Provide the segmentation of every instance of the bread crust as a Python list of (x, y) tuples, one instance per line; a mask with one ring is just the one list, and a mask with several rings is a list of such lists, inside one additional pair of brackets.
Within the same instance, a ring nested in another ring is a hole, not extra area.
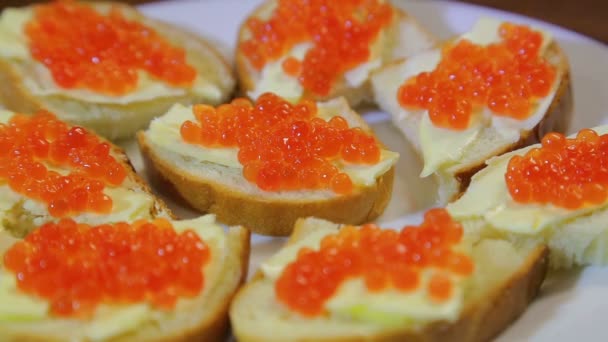
[[(468, 304), (463, 310), (461, 316), (454, 322), (437, 322), (426, 326), (418, 331), (397, 330), (387, 331), (371, 336), (344, 336), (339, 338), (297, 337), (298, 342), (346, 342), (363, 341), (386, 342), (398, 341), (417, 342), (475, 342), (490, 341), (520, 316), (538, 293), (547, 271), (549, 250), (546, 246), (537, 246), (527, 257), (523, 265), (504, 282), (490, 292), (488, 296)], [(264, 275), (259, 271), (255, 277), (238, 292), (231, 307), (231, 317), (233, 325), (237, 315), (234, 308), (245, 301), (251, 288), (264, 281)], [(254, 335), (254, 331), (237, 331), (238, 340), (242, 342), (270, 342), (274, 341), (266, 331), (261, 333), (265, 335)], [(288, 240), (287, 245), (292, 244), (305, 234), (300, 226), (295, 228), (293, 236)]]
[(154, 203), (150, 213), (152, 217), (162, 216), (166, 216), (172, 219), (176, 219), (175, 216), (162, 199), (154, 195), (148, 184), (136, 172), (127, 155), (123, 149), (109, 142), (108, 142), (112, 147), (113, 154), (117, 161), (119, 161), (125, 168), (127, 170), (129, 179), (133, 181), (137, 188), (154, 197)]
[[(247, 26), (247, 20), (252, 17), (258, 17), (276, 4), (277, 0), (267, 0), (258, 6), (245, 21), (241, 23), (238, 33), (237, 47), (235, 51), (235, 59), (237, 76), (239, 83), (239, 96), (248, 97), (249, 92), (254, 90), (259, 71), (255, 70), (250, 63), (239, 47), (241, 42), (245, 40), (249, 33)], [(342, 78), (333, 85), (332, 90), (327, 96), (320, 96), (305, 90), (301, 98), (310, 99), (316, 101), (326, 101), (338, 97), (344, 97), (352, 107), (357, 107), (361, 105), (373, 103), (373, 93), (369, 79), (357, 87), (352, 87)], [(394, 41), (399, 34), (399, 23), (406, 21), (410, 21), (425, 35), (425, 39), (434, 42), (435, 38), (413, 18), (400, 8), (393, 6), (394, 10), (394, 15), (392, 22), (387, 30), (391, 37), (389, 40)], [(390, 51), (384, 51), (385, 55), (393, 53)]]
[(146, 138), (145, 133), (139, 131), (137, 139), (146, 163), (146, 169), (158, 171), (155, 175), (170, 183), (181, 197), (194, 208), (202, 212), (207, 212), (215, 214), (220, 222), (230, 225), (246, 224), (252, 231), (261, 234), (275, 236), (285, 236), (290, 234), (297, 219), (303, 217), (314, 216), (337, 222), (353, 224), (359, 224), (373, 220), (381, 214), (387, 206), (392, 194), (392, 187), (394, 175), (394, 167), (379, 177), (374, 185), (356, 188), (351, 195), (335, 196), (325, 200), (311, 200), (303, 198), (298, 200), (272, 199), (255, 196), (218, 182), (192, 175), (179, 169), (159, 156)]
[(222, 93), (220, 101), (213, 101), (209, 98), (194, 98), (198, 96), (188, 94), (177, 96), (164, 96), (149, 100), (139, 101), (124, 104), (116, 103), (96, 103), (59, 96), (53, 99), (37, 96), (28, 90), (20, 73), (8, 60), (0, 59), (0, 104), (13, 111), (24, 113), (32, 113), (40, 109), (47, 109), (53, 111), (60, 118), (64, 120), (68, 119), (62, 114), (72, 112), (74, 108), (79, 108), (82, 113), (102, 113), (99, 117), (95, 117), (83, 115), (82, 118), (68, 120), (73, 124), (80, 125), (96, 131), (100, 135), (113, 140), (133, 137), (138, 129), (145, 128), (151, 119), (162, 114), (175, 103), (189, 104), (203, 101), (216, 105), (232, 96), (235, 80), (230, 64), (222, 54), (214, 48), (213, 44), (201, 37), (176, 26), (163, 22), (145, 17), (134, 8), (124, 4), (104, 2), (97, 2), (93, 7), (107, 6), (111, 4), (118, 7), (123, 12), (128, 13), (172, 40), (186, 42), (197, 50), (206, 52), (207, 56), (197, 55), (197, 58), (204, 58), (209, 70), (213, 70), (213, 74), (204, 75), (217, 85)]

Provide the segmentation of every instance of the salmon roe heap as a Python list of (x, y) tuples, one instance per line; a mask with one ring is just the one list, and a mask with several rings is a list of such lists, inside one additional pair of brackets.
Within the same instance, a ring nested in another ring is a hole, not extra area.
[[(5, 124), (0, 124), (0, 183), (8, 184), (10, 189), (31, 199), (45, 203), (50, 214), (56, 218), (85, 212), (108, 213), (112, 211), (112, 199), (103, 192), (106, 185), (117, 186), (123, 183), (127, 175), (125, 167), (110, 154), (111, 146), (80, 126), (70, 127), (50, 113), (42, 111), (32, 116), (16, 114)], [(62, 173), (55, 171), (59, 168), (69, 170)], [(53, 165), (54, 169), (48, 168)]]
[(316, 316), (324, 313), (324, 305), (336, 292), (342, 283), (354, 278), (361, 278), (370, 292), (379, 292), (389, 288), (405, 293), (416, 291), (423, 285), (423, 272), (430, 271), (430, 278), (426, 285), (427, 294), (433, 302), (441, 303), (451, 298), (453, 291), (453, 277), (465, 277), (471, 275), (474, 269), (474, 265), (470, 257), (458, 251), (454, 248), (461, 240), (463, 232), (461, 225), (453, 221), (445, 209), (432, 209), (425, 214), (424, 221), (420, 226), (406, 226), (401, 231), (383, 230), (372, 224), (365, 225), (360, 228), (349, 226), (343, 228), (337, 233), (326, 236), (321, 242), (319, 251), (306, 248), (300, 250), (296, 260), (285, 268), (276, 283), (275, 290), (277, 298), (291, 309), (305, 316)]
[(375, 0), (312, 0), (308, 1), (298, 0), (279, 0), (276, 8), (267, 22), (254, 17), (245, 22), (251, 34), (251, 38), (242, 43), (240, 49), (255, 69), (260, 70), (269, 62), (277, 60), (286, 54), (297, 44), (309, 42), (312, 46), (301, 61), (292, 58), (285, 61), (282, 66), (288, 75), (297, 77), (303, 88), (314, 94), (324, 96), (328, 95), (335, 81), (346, 72), (367, 61), (370, 57), (370, 48), (381, 30), (390, 23), (393, 13), (392, 7), (383, 1)]
[(147, 301), (157, 308), (170, 309), (174, 307), (178, 297), (196, 297), (204, 287), (203, 268), (210, 260), (210, 249), (192, 229), (177, 234), (169, 221), (162, 219), (151, 221), (140, 220), (132, 224), (122, 223), (93, 226), (78, 224), (70, 219), (63, 219), (57, 223), (45, 224), (11, 247), (4, 256), (4, 266), (16, 275), (18, 289), (26, 293), (49, 300), (51, 313), (58, 316), (90, 316), (99, 304), (126, 304)]
[(56, 84), (66, 89), (84, 88), (107, 95), (123, 95), (136, 89), (138, 82), (138, 71), (142, 70), (172, 86), (191, 86), (196, 76), (196, 70), (187, 63), (185, 50), (173, 46), (153, 29), (137, 21), (126, 18), (117, 7), (112, 7), (108, 14), (99, 13), (91, 6), (69, 1), (58, 1), (52, 3), (35, 6), (34, 19), (27, 23), (25, 31), (28, 38), (31, 55), (49, 70)]
[(579, 132), (575, 138), (570, 139), (559, 133), (549, 133), (542, 140), (542, 147), (532, 149), (523, 156), (516, 155), (510, 159), (505, 176), (506, 184), (510, 194), (516, 202), (523, 203), (553, 204), (558, 207), (569, 209), (577, 209), (586, 205), (597, 205), (605, 202), (608, 195), (608, 133), (600, 136), (592, 129), (584, 129)]
[(337, 161), (356, 164), (374, 164), (380, 161), (381, 149), (374, 136), (365, 132), (360, 128), (349, 128), (348, 122), (342, 116), (335, 116), (326, 121), (318, 117), (316, 103), (305, 100), (295, 106), (271, 93), (265, 93), (253, 104), (247, 99), (238, 99), (229, 104), (221, 105), (217, 109), (206, 105), (195, 105), (192, 110), (197, 118), (196, 122), (186, 120), (181, 127), (181, 136), (185, 142), (210, 147), (238, 147), (238, 160), (243, 166), (243, 177), (265, 191), (317, 189), (330, 189), (339, 194), (346, 194), (352, 192), (354, 186), (349, 176), (341, 172), (333, 163)]
[(442, 58), (435, 70), (421, 73), (409, 79), (399, 88), (397, 97), (402, 107), (427, 110), (431, 121), (435, 126), (455, 130), (463, 130), (469, 127), (471, 116), (486, 105), (495, 115), (521, 120), (530, 116), (536, 99), (544, 97), (548, 95), (556, 78), (556, 68), (539, 54), (543, 41), (542, 34), (525, 26), (503, 23), (499, 30), (500, 42), (484, 46), (477, 45), (464, 38), (442, 50)]

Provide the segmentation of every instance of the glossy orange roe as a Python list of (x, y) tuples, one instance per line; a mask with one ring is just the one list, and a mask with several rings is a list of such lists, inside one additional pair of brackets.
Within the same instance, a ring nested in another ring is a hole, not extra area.
[(170, 309), (174, 307), (178, 297), (196, 297), (204, 287), (203, 267), (210, 259), (210, 250), (195, 232), (188, 230), (178, 234), (166, 219), (157, 219), (151, 222), (143, 220), (131, 224), (121, 223), (110, 225), (91, 226), (76, 223), (70, 219), (64, 219), (57, 223), (45, 224), (11, 247), (4, 256), (4, 266), (16, 275), (18, 288), (25, 293), (49, 300), (51, 313), (58, 316), (89, 316), (99, 304), (126, 304), (146, 301), (159, 308)]
[(328, 95), (335, 81), (346, 72), (367, 61), (370, 57), (370, 46), (375, 40), (381, 30), (390, 23), (393, 13), (391, 6), (383, 1), (375, 0), (306, 0), (279, 0), (277, 7), (270, 18), (266, 22), (256, 18), (249, 19), (246, 24), (253, 36), (241, 44), (241, 50), (255, 68), (259, 70), (267, 63), (278, 59), (288, 53), (295, 45), (305, 42), (313, 44), (301, 62), (301, 72), (295, 75), (288, 65), (283, 65), (288, 75), (297, 76), (303, 88), (317, 95)]
[[(57, 217), (63, 217), (84, 212), (109, 213), (112, 208), (112, 199), (102, 192), (106, 185), (114, 186), (119, 185), (125, 180), (127, 173), (123, 165), (110, 155), (110, 145), (80, 127), (70, 127), (49, 113), (42, 111), (33, 116), (29, 116), (18, 114), (14, 115), (6, 125), (0, 123), (0, 182), (8, 182), (8, 186), (14, 191), (27, 197), (46, 204), (51, 215)], [(71, 169), (68, 174), (63, 175), (51, 169), (47, 165)]]
[(123, 95), (136, 89), (138, 82), (138, 71), (143, 70), (152, 76), (173, 86), (191, 86), (196, 76), (196, 70), (187, 63), (185, 50), (173, 46), (153, 29), (137, 21), (128, 19), (114, 6), (108, 14), (102, 14), (94, 10), (91, 6), (69, 1), (58, 1), (53, 3), (36, 6), (34, 19), (26, 25), (25, 31), (29, 40), (29, 45), (32, 56), (48, 68), (57, 84), (65, 89), (84, 88), (100, 93), (111, 95)]
[(302, 65), (300, 61), (293, 57), (286, 58), (282, 65), (283, 69), (286, 74), (291, 76), (296, 77), (301, 73)]
[(579, 132), (576, 138), (570, 139), (558, 133), (549, 133), (542, 140), (542, 147), (532, 149), (523, 156), (513, 156), (509, 162), (505, 177), (508, 189), (513, 199), (520, 203), (529, 203), (550, 204), (568, 209), (577, 209), (587, 205), (597, 205), (605, 202), (608, 195), (608, 133), (600, 136), (592, 129), (584, 129)]
[(469, 256), (455, 250), (454, 246), (460, 243), (463, 232), (461, 225), (453, 221), (445, 209), (432, 209), (425, 214), (424, 221), (420, 226), (406, 226), (401, 231), (383, 230), (372, 224), (368, 224), (358, 228), (350, 226), (342, 228), (338, 233), (326, 236), (321, 242), (320, 250), (301, 249), (296, 260), (286, 267), (276, 283), (275, 290), (277, 298), (291, 309), (306, 316), (323, 315), (325, 302), (334, 295), (342, 283), (352, 278), (362, 278), (370, 292), (377, 292), (392, 288), (405, 293), (418, 290), (421, 285), (421, 272), (427, 270), (432, 272), (426, 290), (431, 300), (440, 303), (450, 299), (454, 290), (451, 276), (470, 276), (475, 267)]
[(540, 32), (534, 31), (527, 27), (504, 23), (500, 28), (501, 42), (484, 46), (476, 45), (465, 39), (444, 49), (442, 59), (434, 71), (421, 73), (409, 79), (399, 88), (397, 97), (402, 107), (428, 110), (429, 116), (435, 126), (456, 130), (465, 130), (469, 125), (471, 116), (486, 105), (495, 115), (504, 116), (520, 120), (527, 118), (532, 112), (536, 99), (548, 96), (556, 77), (556, 68), (539, 54), (543, 38)]
[(339, 161), (355, 164), (374, 164), (380, 161), (381, 150), (375, 137), (358, 128), (349, 128), (347, 121), (342, 116), (336, 116), (327, 121), (317, 117), (317, 108), (314, 102), (306, 101), (293, 105), (273, 94), (265, 93), (253, 104), (245, 99), (238, 99), (229, 104), (219, 106), (217, 109), (206, 105), (195, 105), (193, 110), (197, 120), (184, 122), (181, 127), (181, 136), (185, 142), (210, 147), (235, 147), (239, 148), (238, 159), (243, 166), (243, 175), (247, 180), (256, 184), (262, 189), (268, 191), (316, 189), (330, 189), (339, 194), (351, 193), (354, 187), (349, 175), (340, 172), (332, 161)]

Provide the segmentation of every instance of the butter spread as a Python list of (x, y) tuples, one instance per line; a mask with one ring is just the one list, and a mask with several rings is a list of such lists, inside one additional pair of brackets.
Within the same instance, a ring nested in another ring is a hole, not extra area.
[(312, 47), (312, 43), (302, 43), (295, 46), (286, 54), (277, 60), (267, 63), (261, 71), (259, 79), (255, 83), (255, 88), (247, 94), (249, 97), (255, 99), (264, 93), (268, 92), (272, 92), (291, 102), (296, 102), (302, 97), (304, 90), (297, 78), (286, 74), (283, 70), (282, 64), (288, 57), (293, 57), (299, 60), (303, 59), (307, 51)]
[(450, 161), (456, 161), (460, 159), (464, 153), (464, 149), (460, 148), (454, 148), (455, 144), (466, 145), (478, 137), (482, 124), (481, 120), (472, 119), (471, 125), (465, 130), (460, 131), (441, 128), (434, 125), (431, 121), (428, 115), (423, 115), (421, 119), (419, 135), (424, 163), (424, 167), (419, 177), (426, 177), (430, 175)]
[(369, 79), (370, 73), (377, 69), (383, 64), (382, 56), (382, 52), (387, 42), (387, 34), (386, 30), (381, 30), (378, 34), (378, 36), (370, 48), (370, 56), (369, 60), (348, 71), (344, 74), (344, 78), (349, 86), (354, 87), (358, 87), (365, 83)]
[(432, 269), (423, 274), (419, 290), (406, 293), (400, 292), (394, 289), (388, 289), (377, 293), (368, 291), (362, 279), (349, 280), (342, 284), (335, 295), (326, 304), (327, 310), (339, 317), (390, 325), (424, 321), (444, 320), (453, 321), (458, 317), (463, 304), (464, 295), (462, 282), (454, 278), (456, 286), (450, 298), (439, 304), (432, 301), (426, 290)]

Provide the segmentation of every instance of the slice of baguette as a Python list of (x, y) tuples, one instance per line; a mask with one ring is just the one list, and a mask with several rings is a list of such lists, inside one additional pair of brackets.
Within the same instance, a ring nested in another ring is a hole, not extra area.
[(207, 89), (198, 95), (188, 90), (170, 94), (161, 93), (151, 98), (125, 102), (119, 98), (101, 101), (89, 101), (60, 94), (39, 95), (32, 92), (28, 84), (36, 82), (35, 68), (41, 68), (38, 62), (31, 60), (22, 61), (0, 57), (0, 105), (12, 110), (27, 113), (43, 108), (54, 112), (63, 120), (95, 130), (99, 134), (109, 139), (132, 138), (138, 130), (145, 128), (151, 119), (162, 114), (175, 103), (191, 104), (196, 103), (220, 104), (231, 96), (236, 82), (226, 58), (219, 53), (210, 42), (199, 36), (173, 25), (145, 17), (132, 7), (123, 4), (98, 2), (93, 5), (98, 11), (108, 11), (111, 5), (117, 7), (127, 18), (136, 20), (154, 29), (174, 45), (184, 48), (187, 53), (187, 61), (197, 69), (198, 78), (202, 79)]
[[(233, 296), (247, 276), (249, 253), (249, 232), (241, 227), (229, 227), (226, 233), (226, 242), (222, 249), (210, 244), (212, 258), (205, 270), (205, 287), (197, 297), (179, 300), (176, 309), (172, 311), (153, 310), (147, 320), (140, 322), (134, 327), (102, 340), (115, 342), (140, 341), (225, 341), (229, 329), (228, 310)], [(98, 322), (91, 320), (49, 317), (41, 321), (0, 321), (0, 335), (5, 342), (30, 341), (34, 342), (90, 341), (85, 332)], [(12, 242), (10, 237), (0, 234), (0, 256), (4, 254)], [(0, 265), (0, 279), (5, 271)], [(106, 321), (111, 311), (105, 313)]]
[[(394, 17), (389, 27), (385, 28), (386, 42), (381, 53), (382, 65), (392, 60), (409, 56), (432, 47), (437, 43), (436, 39), (410, 15), (400, 8), (395, 7)], [(238, 47), (238, 44), (248, 39), (251, 34), (248, 28), (246, 19), (241, 25), (239, 32), (235, 59), (241, 95), (250, 97), (255, 88), (257, 94), (269, 91), (277, 91), (282, 88), (273, 89), (256, 89), (256, 85), (260, 83), (261, 72), (253, 67), (247, 58)], [(322, 101), (338, 97), (345, 97), (351, 105), (355, 107), (361, 104), (373, 102), (371, 86), (368, 78), (360, 85), (355, 87), (350, 85), (343, 76), (334, 84), (331, 92), (326, 96), (321, 96), (305, 92), (301, 98), (306, 98), (318, 101)], [(267, 0), (254, 10), (248, 18), (254, 17), (264, 20), (270, 18), (277, 5), (277, 0)]]
[[(566, 55), (557, 42), (553, 40), (546, 51), (544, 57), (557, 68), (559, 75), (557, 89), (552, 101), (547, 110), (531, 129), (520, 130), (519, 138), (515, 139), (502, 137), (495, 126), (484, 127), (472, 143), (465, 148), (462, 158), (437, 171), (433, 174), (438, 184), (438, 199), (437, 203), (441, 205), (456, 199), (468, 187), (471, 177), (485, 166), (485, 161), (489, 158), (523, 147), (536, 143), (547, 133), (552, 131), (561, 132), (566, 132), (571, 119), (573, 104), (569, 64)], [(398, 90), (405, 80), (403, 74), (411, 72), (408, 58), (392, 63), (374, 74), (372, 80), (375, 100), (382, 109), (391, 114), (393, 122), (415, 148), (421, 159), (423, 158), (420, 143), (419, 128), (422, 115), (427, 115), (426, 112), (405, 110), (400, 105), (397, 99)]]
[[(40, 205), (32, 205), (33, 201), (28, 199), (23, 194), (12, 193), (10, 197), (17, 196), (18, 199), (15, 204), (0, 214), (0, 233), (10, 234), (14, 236), (21, 237), (25, 236), (36, 227), (46, 222), (58, 220), (50, 215), (45, 209), (40, 211)], [(142, 207), (143, 211), (135, 211), (137, 215), (130, 220), (135, 220), (141, 218), (147, 218), (152, 219), (157, 217), (174, 218), (174, 215), (163, 201), (152, 193), (150, 187), (145, 182), (135, 171), (123, 149), (115, 145), (108, 142), (111, 147), (111, 155), (124, 166), (127, 171), (127, 177), (118, 188), (126, 189), (130, 193), (141, 195), (147, 199), (150, 203), (146, 207)], [(96, 223), (109, 215), (103, 215), (91, 214), (88, 217), (80, 219), (76, 216), (75, 221), (86, 223)], [(0, 110), (0, 123), (6, 123), (12, 115), (12, 112)], [(7, 191), (12, 192), (4, 182), (0, 182), (0, 186)], [(111, 214), (116, 214), (118, 209), (114, 208)], [(136, 204), (134, 203), (124, 203), (127, 204)]]
[[(190, 157), (176, 153), (165, 148), (149, 138), (147, 131), (138, 133), (138, 142), (148, 169), (156, 171), (152, 176), (164, 180), (173, 187), (182, 198), (194, 208), (202, 212), (215, 213), (220, 221), (230, 225), (245, 225), (256, 233), (277, 236), (290, 235), (296, 220), (302, 217), (315, 216), (338, 222), (360, 224), (374, 219), (384, 211), (391, 197), (394, 174), (394, 166), (375, 179), (376, 183), (369, 186), (357, 186), (350, 195), (338, 195), (328, 190), (292, 191), (268, 192), (262, 190), (244, 178), (240, 169), (210, 162), (194, 160)], [(343, 99), (336, 99), (331, 103), (338, 103), (344, 110), (338, 112), (349, 122), (351, 127), (359, 127), (368, 133), (372, 131), (361, 117), (351, 110)], [(181, 136), (174, 137), (181, 141)]]
[[(230, 315), (234, 334), (239, 341), (414, 341), (489, 341), (515, 320), (522, 313), (537, 294), (547, 269), (547, 250), (543, 245), (531, 244), (516, 247), (504, 241), (491, 239), (480, 242), (473, 247), (472, 256), (476, 264), (471, 284), (465, 291), (464, 306), (458, 318), (454, 322), (438, 321), (420, 323), (414, 318), (413, 324), (408, 328), (396, 326), (389, 327), (378, 324), (334, 318), (325, 316), (312, 319), (292, 313), (276, 300), (273, 281), (267, 278), (260, 272), (238, 292), (231, 306)], [(339, 225), (316, 219), (298, 220), (293, 234), (286, 245), (290, 245), (323, 228), (339, 228)]]
[[(488, 160), (484, 169), (472, 177), (469, 189), (456, 201), (447, 206), (448, 211), (461, 222), (466, 233), (472, 239), (482, 239), (486, 238), (503, 239), (516, 244), (525, 243), (542, 243), (547, 245), (550, 250), (550, 268), (563, 269), (589, 265), (608, 265), (608, 231), (606, 223), (608, 219), (608, 207), (606, 203), (598, 205), (587, 205), (574, 211), (556, 207), (550, 204), (520, 204), (513, 201), (504, 179), (509, 160), (516, 155), (524, 156), (531, 149), (541, 147), (537, 144), (508, 153)], [(608, 134), (608, 126), (604, 125), (592, 128), (600, 135)], [(496, 220), (496, 213), (508, 219)], [(531, 228), (522, 230), (523, 226)], [(540, 225), (543, 221), (548, 223)]]

